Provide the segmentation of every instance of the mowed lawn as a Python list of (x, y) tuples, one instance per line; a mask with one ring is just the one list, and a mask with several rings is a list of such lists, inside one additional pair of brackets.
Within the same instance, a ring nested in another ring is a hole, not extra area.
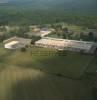
[(51, 75), (43, 72), (39, 70), (30, 69), (22, 68), (15, 66), (6, 66), (9, 68), (6, 68), (0, 72), (0, 100), (93, 100), (90, 88), (89, 87), (87, 84), (85, 84), (79, 80), (73, 80), (65, 78), (63, 78)]
[(86, 71), (88, 73), (93, 74), (97, 74), (97, 56), (95, 56), (91, 63), (89, 65)]
[(0, 57), (1, 61), (1, 63), (4, 64), (14, 66), (16, 66), (35, 69), (40, 69), (46, 72), (54, 74), (63, 74), (65, 76), (73, 78), (80, 78), (81, 74), (82, 76), (83, 74), (86, 69), (88, 64), (91, 60), (94, 57), (90, 55), (79, 54), (81, 53), (76, 53), (66, 52), (65, 55), (58, 55), (56, 50), (40, 48), (31, 48), (24, 52), (18, 51), (12, 51), (8, 50), (8, 51), (4, 49), (0, 51), (1, 55), (0, 53), (1, 59)]
[[(62, 56), (57, 55), (57, 51), (56, 50), (40, 48), (35, 48), (27, 49), (27, 51), (25, 52), (9, 50), (3, 49), (5, 48), (0, 48), (0, 100), (93, 100), (92, 94), (90, 89), (89, 86), (82, 81), (80, 80), (74, 80), (72, 79), (79, 78), (83, 74), (86, 69), (88, 63), (91, 61), (92, 57), (93, 56), (87, 55), (83, 55), (76, 53), (74, 53), (66, 52), (64, 56), (60, 55)], [(58, 73), (65, 74), (63, 75), (67, 77), (60, 77), (53, 74)], [(67, 78), (69, 77), (73, 78), (71, 79)]]

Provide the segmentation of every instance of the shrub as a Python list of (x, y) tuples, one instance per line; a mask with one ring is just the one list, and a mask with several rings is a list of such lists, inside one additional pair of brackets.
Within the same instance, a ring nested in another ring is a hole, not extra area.
[(24, 48), (23, 46), (21, 49), (21, 52), (25, 52), (26, 50), (25, 46)]

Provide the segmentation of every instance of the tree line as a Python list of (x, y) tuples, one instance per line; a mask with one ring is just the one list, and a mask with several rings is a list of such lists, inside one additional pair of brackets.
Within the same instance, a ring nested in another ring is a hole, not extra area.
[(95, 29), (97, 29), (97, 14), (94, 15), (90, 14), (86, 14), (74, 13), (70, 12), (60, 11), (54, 10), (56, 11), (36, 10), (34, 11), (30, 10), (32, 11), (28, 10), (30, 11), (25, 10), (21, 11), (14, 10), (10, 11), (9, 9), (9, 11), (5, 11), (4, 9), (4, 11), (0, 10), (0, 25), (28, 25), (41, 24), (39, 25), (43, 24), (47, 24), (47, 23), (49, 24), (61, 22), (65, 22), (67, 23), (79, 25), (90, 28)]

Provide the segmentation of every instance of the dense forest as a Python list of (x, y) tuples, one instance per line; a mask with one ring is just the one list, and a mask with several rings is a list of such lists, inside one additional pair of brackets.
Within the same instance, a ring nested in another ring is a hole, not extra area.
[(89, 15), (83, 14), (82, 14), (75, 12), (71, 13), (73, 12), (67, 12), (63, 11), (59, 12), (61, 11), (58, 12), (58, 10), (56, 11), (48, 11), (48, 12), (44, 10), (26, 11), (28, 10), (24, 11), (26, 10), (21, 10), (19, 11), (15, 9), (14, 10), (12, 9), (6, 10), (4, 11), (3, 9), (3, 12), (1, 8), (0, 10), (1, 14), (0, 15), (0, 24), (3, 25), (15, 25), (20, 24), (18, 25), (27, 24), (44, 24), (49, 23), (64, 22), (71, 23), (84, 26), (91, 28), (97, 28), (97, 17), (96, 13), (95, 15), (87, 14)]
[(90, 28), (96, 28), (97, 30), (97, 13), (96, 15), (97, 7), (96, 5), (97, 1), (95, 0), (90, 0), (86, 1), (82, 0), (81, 1), (75, 0), (59, 0), (61, 1), (55, 0), (23, 0), (4, 0), (4, 3), (0, 3), (0, 25), (27, 25), (38, 24), (42, 24), (51, 23), (49, 24), (60, 22), (64, 22), (68, 23), (73, 24), (84, 26)]

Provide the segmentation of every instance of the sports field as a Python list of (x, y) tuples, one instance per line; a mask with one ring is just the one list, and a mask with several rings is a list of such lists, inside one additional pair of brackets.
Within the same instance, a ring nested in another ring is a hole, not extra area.
[[(82, 81), (81, 80), (77, 80), (75, 79), (79, 79), (84, 73), (87, 67), (87, 64), (91, 61), (92, 57), (91, 55), (83, 55), (78, 53), (74, 53), (66, 52), (65, 55), (57, 55), (57, 51), (55, 50), (40, 48), (31, 48), (24, 52), (18, 51), (7, 50), (3, 48), (0, 48), (0, 100), (93, 100), (91, 92), (89, 86)], [(65, 77), (61, 77), (60, 75), (61, 74)]]

